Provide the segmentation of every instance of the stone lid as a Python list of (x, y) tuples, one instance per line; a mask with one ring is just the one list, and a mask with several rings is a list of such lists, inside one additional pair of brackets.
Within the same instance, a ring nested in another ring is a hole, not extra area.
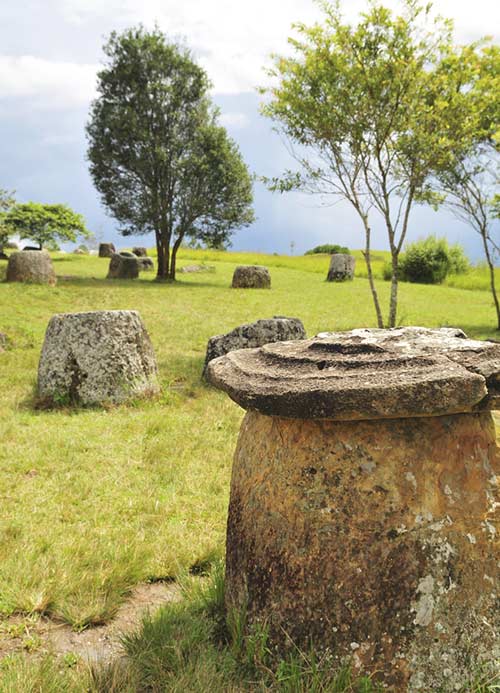
[(225, 392), (243, 408), (256, 410), (265, 414), (291, 418), (353, 420), (435, 416), (500, 408), (500, 343), (470, 340), (461, 330), (452, 328), (430, 329), (417, 327), (390, 329), (360, 329), (341, 333), (322, 333), (309, 340), (272, 343), (256, 349), (236, 350), (210, 362), (207, 374), (208, 381)]

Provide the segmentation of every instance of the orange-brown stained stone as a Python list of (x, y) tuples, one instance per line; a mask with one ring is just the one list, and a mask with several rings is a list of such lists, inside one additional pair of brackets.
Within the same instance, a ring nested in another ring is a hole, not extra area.
[(496, 656), (495, 633), (500, 631), (498, 548), (495, 531), (497, 492), (495, 477), (500, 462), (490, 413), (375, 421), (318, 421), (280, 418), (249, 411), (243, 422), (234, 461), (227, 535), (227, 607), (247, 608), (248, 626), (264, 621), (270, 628), (270, 644), (279, 651), (287, 648), (290, 639), (307, 648), (311, 639), (317, 648), (331, 650), (334, 666), (350, 658), (356, 671), (372, 674), (392, 691), (457, 691), (478, 664), (493, 668)]

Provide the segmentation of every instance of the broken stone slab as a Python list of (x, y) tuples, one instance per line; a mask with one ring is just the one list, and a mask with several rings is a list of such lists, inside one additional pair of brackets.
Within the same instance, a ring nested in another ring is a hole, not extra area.
[(140, 265), (139, 258), (132, 254), (125, 251), (113, 254), (111, 258), (108, 270), (107, 279), (136, 279), (139, 275)]
[(209, 363), (208, 379), (248, 410), (242, 424), (233, 463), (226, 545), (226, 608), (246, 611), (246, 629), (266, 624), (269, 649), (279, 654), (305, 647), (328, 652), (334, 668), (350, 660), (355, 674), (366, 674), (391, 691), (456, 690), (478, 669), (494, 674), (500, 652), (496, 635), (500, 629), (498, 604), (498, 527), (500, 456), (490, 409), (499, 404), (500, 344), (469, 340), (461, 330), (447, 329), (404, 328), (323, 334), (311, 340), (266, 345), (257, 349), (234, 351)]
[(183, 267), (178, 271), (181, 273), (187, 273), (208, 272), (215, 272), (215, 266), (211, 265), (188, 265)]
[(87, 405), (118, 404), (132, 398), (153, 396), (159, 392), (157, 365), (152, 345), (145, 327), (138, 312), (117, 310), (59, 314), (52, 316), (47, 329), (38, 367), (38, 396), (41, 402), (48, 405), (67, 404)]
[(47, 284), (52, 286), (56, 284), (56, 276), (50, 256), (45, 250), (28, 250), (18, 251), (11, 254), (8, 261), (6, 280), (9, 282), (18, 282)]
[(327, 276), (327, 281), (332, 282), (340, 282), (354, 279), (355, 259), (352, 255), (337, 253), (331, 255), (329, 269)]
[(100, 257), (107, 258), (111, 258), (113, 254), (117, 253), (115, 247), (113, 243), (100, 243), (99, 246), (98, 256)]
[(412, 327), (388, 330), (362, 329), (344, 333), (323, 333), (314, 338), (289, 345), (277, 343), (250, 350), (229, 353), (226, 358), (212, 361), (209, 366), (208, 378), (215, 385), (227, 392), (241, 407), (284, 417), (343, 420), (394, 418), (473, 412), (500, 406), (500, 344), (467, 339), (462, 331), (448, 328), (436, 329)]
[(300, 319), (276, 316), (271, 319), (262, 319), (255, 322), (241, 325), (227, 333), (211, 337), (208, 341), (203, 372), (203, 377), (205, 377), (208, 364), (214, 359), (224, 355), (231, 351), (258, 347), (266, 344), (280, 341), (301, 340), (306, 338), (306, 332)]
[(271, 279), (269, 271), (267, 267), (254, 265), (249, 265), (247, 266), (239, 266), (235, 268), (232, 280), (232, 288), (271, 288)]

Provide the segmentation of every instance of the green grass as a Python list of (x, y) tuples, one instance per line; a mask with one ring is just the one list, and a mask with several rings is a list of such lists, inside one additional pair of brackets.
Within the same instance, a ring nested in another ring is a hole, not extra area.
[[(122, 637), (124, 656), (107, 665), (87, 664), (69, 656), (59, 660), (46, 656), (36, 662), (18, 654), (0, 661), (1, 693), (35, 692), (50, 693), (70, 691), (92, 693), (203, 693), (210, 691), (229, 693), (257, 692), (292, 693), (376, 693), (384, 689), (368, 676), (355, 677), (348, 662), (340, 669), (333, 666), (331, 654), (296, 649), (284, 659), (277, 658), (268, 646), (266, 627), (250, 630), (244, 628), (244, 613), (225, 620), (223, 562), (214, 562), (209, 576), (201, 581), (185, 574), (180, 580), (183, 596), (182, 600), (162, 607), (152, 616), (146, 612), (140, 626)], [(498, 688), (498, 680), (488, 673), (478, 671), (460, 687), (460, 693), (494, 693)]]
[(223, 564), (219, 562), (214, 565), (210, 576), (202, 583), (192, 578), (183, 578), (183, 601), (160, 609), (153, 617), (146, 615), (139, 630), (123, 637), (126, 660), (105, 669), (94, 669), (91, 673), (91, 686), (95, 693), (115, 693), (140, 690), (177, 692), (192, 691), (274, 691), (282, 693), (374, 693), (378, 688), (366, 677), (356, 679), (351, 675), (349, 665), (339, 671), (333, 670), (328, 656), (319, 657), (313, 653), (296, 651), (285, 660), (274, 661), (268, 648), (265, 628), (245, 635), (238, 628), (226, 627), (224, 616), (224, 595)]
[[(319, 254), (303, 256), (274, 255), (246, 252), (230, 252), (210, 250), (197, 250), (181, 248), (179, 252), (179, 259), (182, 260), (202, 263), (223, 262), (233, 262), (239, 264), (261, 264), (266, 266), (292, 269), (317, 273), (326, 277), (329, 265), (330, 255)], [(490, 291), (490, 281), (488, 269), (484, 263), (472, 267), (467, 273), (459, 275), (451, 275), (444, 281), (444, 286), (473, 290), (481, 290)], [(383, 266), (390, 261), (390, 251), (372, 251), (372, 269), (375, 279), (383, 279)], [(362, 251), (353, 249), (352, 253), (356, 259), (355, 276), (361, 278), (367, 278), (366, 266)], [(500, 288), (500, 267), (495, 269), (496, 284)]]
[[(44, 613), (80, 628), (109, 620), (137, 582), (174, 576), (194, 565), (206, 563), (223, 553), (231, 458), (243, 412), (224, 395), (201, 383), (200, 376), (208, 338), (248, 321), (275, 315), (300, 316), (309, 335), (324, 331), (376, 325), (367, 281), (360, 276), (346, 285), (325, 283), (328, 256), (283, 257), (182, 250), (179, 265), (204, 261), (216, 265), (215, 273), (181, 274), (174, 285), (157, 284), (149, 273), (134, 281), (105, 281), (108, 261), (94, 257), (55, 254), (54, 261), (59, 280), (56, 287), (0, 283), (0, 331), (8, 335), (8, 350), (0, 354), (0, 614)], [(159, 364), (162, 392), (160, 400), (104, 409), (41, 411), (33, 408), (37, 366), (46, 325), (54, 313), (97, 309), (138, 309), (151, 336)], [(498, 337), (490, 292), (451, 287), (401, 284), (399, 316), (400, 324), (459, 326), (476, 338)], [(234, 265), (251, 262), (270, 266), (273, 289), (250, 291), (229, 289)], [(389, 286), (380, 280), (379, 288), (383, 305), (387, 307)], [(381, 266), (385, 254), (376, 253)]]

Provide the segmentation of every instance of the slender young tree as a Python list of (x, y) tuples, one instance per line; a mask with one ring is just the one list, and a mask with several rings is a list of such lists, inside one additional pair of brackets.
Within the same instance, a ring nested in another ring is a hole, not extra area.
[(269, 180), (271, 189), (282, 191), (297, 189), (345, 200), (351, 204), (360, 218), (365, 238), (364, 255), (379, 328), (385, 323), (371, 267), (371, 234), (374, 213), (381, 217), (385, 226), (392, 264), (391, 290), (387, 326), (395, 326), (397, 318), (399, 256), (407, 234), (411, 210), (416, 203), (433, 201), (435, 196), (429, 182), (432, 173), (448, 165), (457, 150), (461, 149), (475, 123), (466, 110), (471, 105), (465, 96), (470, 87), (469, 66), (465, 71), (460, 64), (461, 53), (453, 48), (451, 23), (438, 20), (427, 30), (429, 7), (420, 5), (417, 0), (405, 0), (403, 16), (396, 16), (379, 4), (372, 2), (355, 27), (342, 21), (338, 4), (321, 3), (324, 13), (324, 23), (310, 27), (296, 25), (300, 39), (289, 39), (295, 54), (291, 57), (275, 57), (272, 70), (273, 86), (262, 91), (269, 97), (263, 107), (264, 114), (272, 118), (289, 143), (293, 155), (300, 165), (298, 172), (288, 171), (284, 176)]
[(484, 142), (478, 144), (473, 152), (469, 151), (466, 157), (458, 159), (453, 167), (443, 172), (439, 178), (438, 188), (443, 194), (443, 203), (457, 219), (462, 221), (479, 234), (489, 274), (490, 287), (496, 312), (497, 327), (500, 331), (500, 304), (495, 281), (495, 258), (500, 252), (500, 233), (498, 220), (499, 216), (495, 203), (495, 194), (499, 187), (500, 161), (498, 151), (494, 145)]
[(114, 32), (104, 47), (107, 63), (98, 76), (98, 96), (92, 105), (87, 129), (88, 149), (91, 176), (107, 210), (118, 220), (122, 235), (155, 233), (158, 256), (157, 280), (175, 280), (177, 251), (185, 237), (220, 243), (227, 242), (233, 230), (252, 223), (252, 181), (237, 147), (217, 121), (217, 112), (208, 98), (209, 81), (203, 69), (195, 63), (189, 51), (176, 43), (169, 43), (158, 29), (149, 32), (140, 27), (127, 30), (120, 34)]
[(468, 115), (473, 114), (475, 125), (471, 137), (463, 150), (459, 150), (450, 163), (438, 172), (434, 183), (443, 205), (451, 211), (454, 216), (465, 223), (479, 235), (488, 269), (490, 281), (490, 287), (497, 316), (497, 329), (500, 329), (500, 304), (495, 279), (495, 258), (500, 255), (499, 201), (500, 169), (500, 48), (495, 45), (485, 45), (478, 51), (468, 51), (466, 62), (472, 75), (473, 87), (468, 90), (467, 97), (473, 105), (467, 109)]

